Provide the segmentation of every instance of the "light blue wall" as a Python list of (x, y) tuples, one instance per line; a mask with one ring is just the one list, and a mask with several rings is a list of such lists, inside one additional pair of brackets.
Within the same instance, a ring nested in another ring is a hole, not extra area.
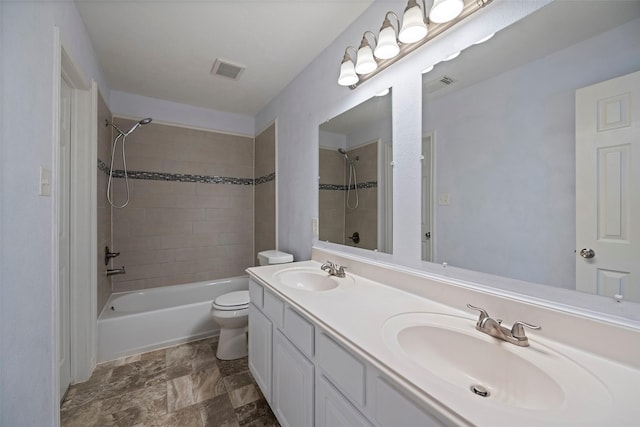
[(437, 159), (436, 194), (446, 193), (450, 195), (450, 206), (436, 206), (437, 262), (447, 261), (451, 265), (527, 281), (575, 289), (575, 89), (633, 72), (640, 68), (640, 20), (634, 20), (620, 27), (479, 83), (435, 100), (424, 100), (423, 128), (435, 131)]
[(261, 129), (276, 118), (278, 122), (277, 144), (278, 232), (279, 249), (293, 253), (297, 260), (307, 259), (311, 256), (312, 236), (312, 219), (318, 215), (318, 128), (320, 124), (360, 103), (387, 88), (392, 86), (394, 183), (393, 187), (393, 243), (394, 253), (388, 259), (404, 264), (420, 262), (420, 230), (421, 121), (421, 71), (453, 52), (464, 48), (490, 33), (503, 28), (547, 3), (543, 0), (519, 1), (497, 0), (470, 20), (433, 40), (353, 91), (337, 84), (340, 63), (346, 47), (358, 44), (365, 30), (378, 31), (386, 12), (392, 10), (401, 15), (407, 1), (387, 1), (377, 0), (342, 34), (324, 51), (256, 117), (256, 129)]
[(107, 95), (109, 91), (85, 29), (73, 1), (1, 1), (0, 5), (2, 62), (1, 103), (0, 192), (1, 198), (0, 219), (0, 426), (57, 426), (57, 363), (55, 351), (55, 333), (57, 310), (55, 306), (53, 228), (54, 214), (53, 198), (38, 196), (39, 168), (54, 169), (54, 106), (57, 101), (55, 89), (59, 77), (54, 75), (56, 60), (54, 26), (58, 26), (63, 45), (77, 66), (83, 70), (86, 78), (96, 80), (103, 94)]
[(112, 90), (110, 94), (110, 108), (113, 115), (118, 116), (137, 118), (152, 117), (155, 122), (176, 124), (215, 131), (254, 137), (255, 120), (253, 116), (238, 114), (192, 106), (184, 104)]

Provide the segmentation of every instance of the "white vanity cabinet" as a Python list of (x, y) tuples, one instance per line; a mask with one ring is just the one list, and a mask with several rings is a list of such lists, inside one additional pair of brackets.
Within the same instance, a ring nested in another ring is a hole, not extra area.
[(278, 420), (283, 426), (294, 427), (316, 426), (321, 427), (356, 427), (441, 426), (447, 424), (432, 415), (399, 386), (363, 358), (353, 352), (336, 337), (305, 316), (270, 290), (251, 279), (250, 284), (251, 304), (249, 314), (249, 367)]
[(251, 280), (250, 285), (249, 338), (249, 367), (278, 420), (283, 426), (290, 427), (314, 426), (314, 400), (315, 374), (314, 363), (308, 358), (313, 356), (314, 325), (294, 311), (272, 292)]
[(252, 302), (249, 307), (249, 319), (248, 332), (249, 340), (248, 345), (249, 367), (257, 384), (258, 384), (268, 402), (271, 402), (272, 354), (272, 323)]
[(287, 427), (308, 426), (314, 425), (313, 421), (314, 415), (314, 365), (278, 330), (274, 334), (273, 355), (273, 371), (272, 408), (276, 416), (282, 425)]

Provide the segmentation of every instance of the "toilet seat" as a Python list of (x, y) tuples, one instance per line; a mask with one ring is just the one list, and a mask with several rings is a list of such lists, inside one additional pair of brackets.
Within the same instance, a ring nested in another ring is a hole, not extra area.
[(232, 311), (244, 309), (248, 308), (249, 303), (250, 299), (248, 290), (241, 291), (237, 291), (224, 294), (220, 296), (215, 299), (212, 305), (214, 309), (224, 311)]

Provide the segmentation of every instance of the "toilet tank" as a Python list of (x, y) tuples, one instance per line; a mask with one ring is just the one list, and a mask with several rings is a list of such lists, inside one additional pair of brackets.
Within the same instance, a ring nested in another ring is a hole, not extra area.
[(278, 264), (289, 263), (293, 262), (293, 255), (283, 252), (275, 250), (270, 250), (266, 251), (258, 252), (258, 257), (259, 265), (269, 265)]

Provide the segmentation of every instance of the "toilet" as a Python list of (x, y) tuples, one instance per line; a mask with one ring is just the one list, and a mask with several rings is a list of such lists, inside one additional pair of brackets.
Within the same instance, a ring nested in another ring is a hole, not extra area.
[[(220, 333), (216, 355), (219, 360), (231, 360), (241, 358), (247, 356), (248, 352), (247, 337), (248, 315), (250, 298), (248, 289), (224, 294), (218, 297), (212, 302), (211, 315), (214, 320), (220, 327)], [(269, 250), (258, 253), (259, 266), (288, 263), (293, 262), (293, 255), (275, 250)]]

